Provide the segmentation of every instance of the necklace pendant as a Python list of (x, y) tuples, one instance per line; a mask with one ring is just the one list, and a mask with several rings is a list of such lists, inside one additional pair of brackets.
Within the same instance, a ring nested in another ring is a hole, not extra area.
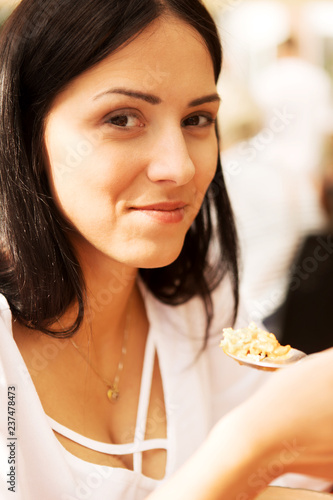
[(116, 402), (119, 398), (119, 393), (118, 389), (114, 386), (109, 386), (107, 392), (107, 396), (110, 402)]

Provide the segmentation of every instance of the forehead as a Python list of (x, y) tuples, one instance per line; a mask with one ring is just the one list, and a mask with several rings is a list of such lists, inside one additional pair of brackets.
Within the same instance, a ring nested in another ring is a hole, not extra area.
[(144, 92), (157, 93), (162, 99), (167, 98), (169, 92), (201, 94), (206, 94), (215, 89), (215, 79), (212, 59), (204, 40), (199, 33), (186, 23), (174, 17), (158, 18), (132, 40), (108, 56), (99, 63), (82, 74), (72, 81), (56, 100), (58, 102), (69, 96), (84, 95), (92, 98), (106, 90), (108, 86), (126, 85), (132, 87), (135, 83), (135, 89)]

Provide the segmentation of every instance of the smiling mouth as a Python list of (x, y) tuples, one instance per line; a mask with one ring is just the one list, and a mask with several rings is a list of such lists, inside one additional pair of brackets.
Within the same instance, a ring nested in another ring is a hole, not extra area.
[(167, 211), (171, 211), (184, 208), (187, 204), (183, 202), (161, 202), (157, 203), (154, 203), (147, 205), (135, 207), (132, 208), (139, 210), (146, 210)]
[(161, 203), (151, 204), (146, 206), (132, 207), (132, 210), (136, 211), (158, 222), (165, 223), (177, 223), (181, 222), (184, 218), (185, 214), (185, 210), (186, 204), (182, 202), (163, 202)]

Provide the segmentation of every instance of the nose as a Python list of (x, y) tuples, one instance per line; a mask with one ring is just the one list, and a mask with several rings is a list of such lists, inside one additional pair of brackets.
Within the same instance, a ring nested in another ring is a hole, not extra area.
[(147, 171), (148, 178), (153, 182), (171, 182), (179, 186), (187, 184), (194, 177), (195, 171), (195, 167), (189, 153), (188, 147), (182, 129), (178, 126), (174, 126), (160, 131), (159, 133), (154, 135)]

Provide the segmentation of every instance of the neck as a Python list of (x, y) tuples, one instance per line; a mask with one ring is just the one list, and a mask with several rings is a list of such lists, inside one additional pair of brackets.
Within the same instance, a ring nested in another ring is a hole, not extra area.
[[(140, 306), (141, 301), (139, 291), (136, 284), (137, 270), (104, 257), (99, 259), (84, 258), (79, 260), (84, 278), (86, 289), (86, 295), (84, 317), (81, 327), (75, 336), (77, 344), (86, 347), (92, 338), (97, 357), (99, 352), (102, 354), (107, 347), (117, 345), (122, 338), (125, 323), (129, 308), (133, 317)], [(61, 324), (65, 326), (73, 322), (74, 310), (69, 310), (61, 320)]]

